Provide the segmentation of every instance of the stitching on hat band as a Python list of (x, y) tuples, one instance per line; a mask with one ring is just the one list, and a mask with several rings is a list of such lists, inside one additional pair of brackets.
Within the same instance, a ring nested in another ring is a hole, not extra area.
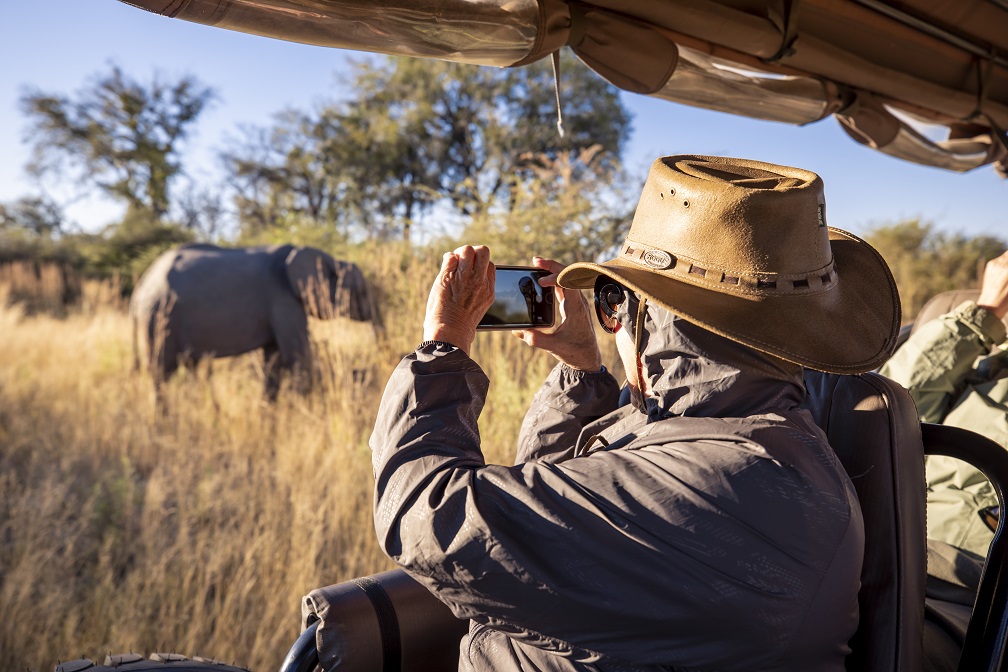
[(636, 264), (665, 275), (671, 275), (691, 284), (709, 287), (719, 292), (766, 295), (807, 294), (830, 289), (837, 282), (837, 275), (833, 259), (824, 267), (803, 274), (763, 273), (750, 273), (719, 269), (676, 254), (627, 240), (621, 249), (620, 256)]

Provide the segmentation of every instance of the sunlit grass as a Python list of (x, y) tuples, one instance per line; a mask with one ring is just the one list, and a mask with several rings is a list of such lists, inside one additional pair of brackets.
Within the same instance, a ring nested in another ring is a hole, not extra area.
[[(264, 404), (258, 353), (203, 365), (168, 382), (164, 413), (154, 408), (150, 379), (134, 367), (130, 321), (120, 297), (108, 287), (84, 286), (79, 306), (60, 319), (43, 312), (28, 315), (17, 305), (8, 305), (9, 290), (0, 285), (0, 613), (0, 646), (9, 670), (51, 670), (57, 661), (83, 657), (102, 660), (108, 652), (165, 650), (217, 658), (263, 672), (276, 670), (298, 633), (301, 597), (313, 588), (392, 567), (375, 542), (371, 514), (373, 482), (368, 444), (383, 387), (393, 367), (421, 340), (422, 313), (436, 263), (417, 261), (390, 268), (365, 269), (383, 298), (384, 329), (341, 319), (311, 322), (317, 357), (315, 383), (309, 395), (283, 389), (276, 405)], [(521, 417), (553, 362), (506, 333), (479, 334), (472, 354), (492, 379), (490, 395), (480, 423), (488, 462), (511, 464)]]

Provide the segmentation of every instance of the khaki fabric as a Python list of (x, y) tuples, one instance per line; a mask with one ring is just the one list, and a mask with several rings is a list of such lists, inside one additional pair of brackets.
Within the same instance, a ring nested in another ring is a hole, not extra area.
[[(968, 301), (943, 316), (921, 326), (879, 372), (908, 388), (917, 405), (922, 420), (960, 427), (980, 433), (1008, 447), (1008, 351), (998, 345), (1005, 341), (1005, 325), (989, 312)], [(980, 509), (997, 504), (997, 497), (989, 481), (975, 468), (961, 461), (945, 456), (928, 456), (926, 463), (929, 537), (985, 556), (993, 535), (979, 515)]]
[[(1008, 31), (1003, 0), (904, 0), (900, 2), (809, 0), (597, 0), (588, 3), (559, 0), (388, 0), (378, 3), (338, 0), (122, 0), (129, 4), (163, 15), (212, 26), (315, 45), (494, 66), (520, 66), (546, 57), (567, 46), (588, 66), (620, 89), (699, 107), (775, 121), (806, 125), (833, 113), (844, 130), (858, 142), (904, 160), (963, 172), (991, 162), (1002, 175), (1007, 171), (1004, 128), (1008, 126)], [(946, 140), (932, 140), (889, 111), (893, 109), (949, 128)]]
[(478, 421), (490, 383), (474, 360), (449, 344), (426, 344), (400, 362), (386, 387), (371, 444), (376, 482), (374, 516), (379, 543), (389, 556), (472, 626), (460, 646), (460, 670), (657, 670), (682, 669), (841, 672), (857, 622), (857, 596), (864, 546), (863, 520), (849, 479), (808, 413), (799, 409), (804, 393), (801, 368), (703, 330), (658, 307), (648, 305), (641, 347), (644, 373), (656, 394), (618, 409), (618, 384), (608, 372), (584, 373), (557, 365), (537, 394), (523, 422), (514, 466), (487, 465), (481, 453)]

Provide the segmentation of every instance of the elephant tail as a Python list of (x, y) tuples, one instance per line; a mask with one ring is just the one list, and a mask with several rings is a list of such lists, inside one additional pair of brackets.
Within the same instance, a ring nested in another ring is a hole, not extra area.
[(140, 369), (138, 332), (139, 328), (139, 319), (137, 313), (131, 306), (130, 314), (132, 326), (132, 342), (134, 361), (134, 371), (139, 371)]
[(138, 294), (134, 292), (130, 299), (129, 306), (129, 313), (131, 324), (133, 357), (134, 359), (134, 371), (140, 371), (141, 367), (140, 360), (140, 353), (139, 330), (141, 329), (143, 312)]

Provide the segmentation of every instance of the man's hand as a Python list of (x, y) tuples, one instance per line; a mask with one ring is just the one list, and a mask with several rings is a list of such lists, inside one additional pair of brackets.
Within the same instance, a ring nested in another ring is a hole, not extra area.
[(1008, 251), (996, 258), (986, 263), (980, 295), (977, 301), (978, 305), (991, 311), (1000, 319), (1004, 319), (1008, 311)]
[(430, 292), (426, 308), (423, 340), (437, 340), (452, 344), (469, 354), (478, 322), (494, 302), (495, 267), (490, 261), (490, 249), (482, 245), (472, 246), (466, 245), (444, 255), (443, 264)]
[(599, 371), (602, 366), (601, 354), (597, 343), (594, 326), (595, 319), (593, 309), (580, 290), (565, 290), (556, 284), (556, 277), (565, 266), (556, 261), (533, 257), (533, 265), (544, 270), (548, 270), (551, 274), (540, 279), (540, 286), (554, 286), (560, 320), (559, 326), (550, 332), (541, 330), (516, 330), (511, 333), (529, 345), (549, 352), (560, 361), (575, 369), (593, 372)]

